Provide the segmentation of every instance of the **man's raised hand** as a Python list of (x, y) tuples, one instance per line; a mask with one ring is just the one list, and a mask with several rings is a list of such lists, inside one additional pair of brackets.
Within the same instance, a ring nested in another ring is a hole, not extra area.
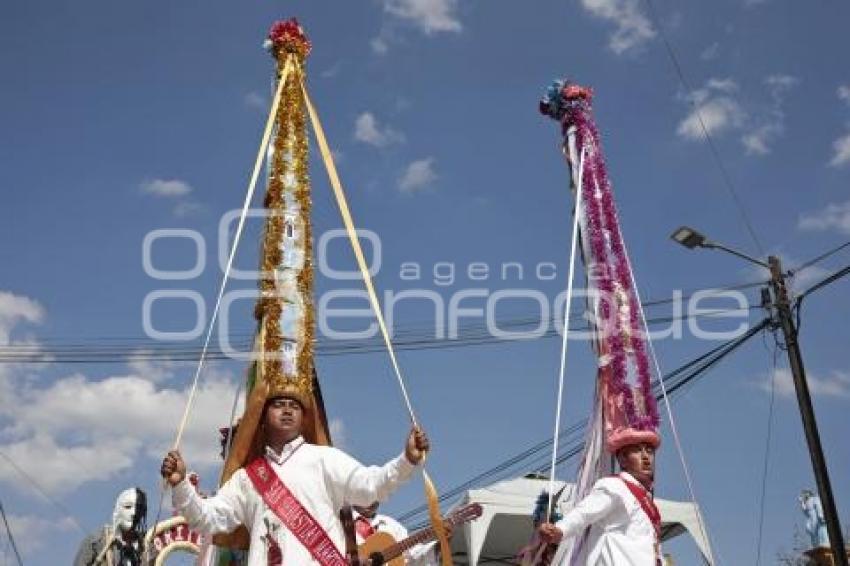
[(161, 468), (161, 474), (172, 487), (180, 483), (186, 476), (186, 466), (178, 450), (171, 450), (163, 460)]
[(538, 528), (538, 533), (543, 540), (548, 543), (559, 543), (563, 537), (562, 531), (556, 526), (550, 523), (543, 523)]
[(405, 455), (408, 461), (415, 465), (419, 464), (424, 457), (426, 452), (430, 449), (430, 444), (426, 433), (418, 427), (413, 427), (408, 437), (405, 449)]

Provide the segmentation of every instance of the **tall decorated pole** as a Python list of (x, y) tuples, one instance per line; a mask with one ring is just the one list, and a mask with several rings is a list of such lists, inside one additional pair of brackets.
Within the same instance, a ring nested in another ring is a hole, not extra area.
[[(226, 283), (264, 157), (267, 171), (266, 218), (261, 250), (258, 300), (255, 309), (257, 325), (253, 360), (248, 370), (245, 411), (235, 428), (224, 428), (225, 464), (220, 481), (224, 483), (239, 469), (263, 454), (261, 419), (266, 401), (279, 395), (299, 399), (303, 409), (302, 437), (311, 444), (328, 445), (331, 441), (314, 362), (315, 318), (313, 299), (313, 258), (310, 186), (308, 163), (307, 121), (309, 117), (320, 153), (381, 332), (412, 424), (419, 427), (407, 390), (351, 214), (318, 113), (309, 96), (305, 79), (305, 62), (312, 45), (295, 19), (274, 23), (265, 44), (277, 63), (275, 92), (224, 276)], [(422, 474), (430, 518), (441, 548), (443, 566), (451, 566), (451, 554), (439, 507), (439, 495), (423, 466)], [(216, 546), (241, 549), (247, 548), (251, 536), (242, 525), (229, 535), (214, 537)], [(190, 411), (200, 369), (201, 361), (178, 435), (177, 445)], [(212, 318), (214, 323), (224, 289), (223, 282)]]
[[(649, 359), (646, 326), (619, 222), (617, 209), (602, 150), (599, 133), (592, 115), (592, 90), (566, 80), (558, 80), (550, 86), (539, 106), (540, 112), (559, 122), (563, 139), (563, 150), (571, 175), (571, 188), (575, 198), (573, 244), (570, 271), (570, 292), (577, 248), (585, 265), (588, 305), (594, 321), (594, 351), (598, 364), (595, 402), (590, 414), (587, 439), (575, 487), (565, 499), (567, 510), (585, 497), (597, 479), (613, 471), (614, 454), (625, 445), (645, 442), (656, 446), (660, 443), (658, 410), (652, 388), (652, 371)], [(556, 564), (578, 563), (587, 545), (587, 532), (583, 537), (565, 542), (551, 560)], [(569, 328), (569, 313), (566, 312), (556, 427), (557, 440)], [(551, 475), (554, 480), (557, 444), (553, 454)], [(550, 515), (554, 511), (551, 498), (548, 507)]]
[[(314, 361), (315, 329), (313, 257), (310, 184), (308, 165), (307, 119), (309, 118), (341, 215), (412, 424), (419, 428), (386, 323), (324, 130), (309, 95), (305, 79), (305, 61), (312, 46), (296, 19), (274, 23), (264, 45), (276, 61), (275, 88), (270, 110), (248, 187), (201, 355), (174, 445), (177, 450), (191, 411), (204, 361), (260, 173), (264, 162), (266, 167), (265, 223), (261, 249), (258, 299), (254, 311), (257, 327), (252, 360), (247, 373), (245, 411), (236, 425), (222, 429), (225, 463), (220, 480), (222, 486), (237, 471), (264, 454), (262, 416), (267, 399), (284, 396), (297, 399), (303, 408), (301, 434), (309, 444), (329, 445), (331, 440)], [(436, 488), (423, 466), (422, 474), (431, 522), (440, 544), (442, 566), (451, 566), (452, 560), (447, 533), (443, 525)], [(214, 545), (231, 549), (247, 549), (250, 541), (249, 531), (242, 525), (228, 535), (214, 537)], [(280, 564), (280, 548), (269, 550), (270, 563)], [(205, 560), (212, 554), (204, 549)]]
[[(298, 75), (303, 76), (311, 44), (295, 18), (273, 24), (264, 45), (276, 60), (275, 95), (272, 105), (273, 123), (266, 158), (265, 226), (261, 245), (259, 295), (254, 311), (258, 330), (254, 343), (254, 359), (249, 367), (246, 388), (246, 406), (232, 439), (227, 438), (226, 460), (221, 479), (222, 485), (238, 470), (260, 454), (262, 449), (260, 423), (264, 405), (268, 398), (284, 394), (299, 399), (306, 410), (303, 435), (309, 443), (328, 445), (331, 441), (314, 362), (315, 327), (311, 191), (308, 164), (307, 118), (303, 91)], [(247, 548), (248, 531), (240, 528), (235, 535), (216, 537), (216, 545)]]
[[(262, 374), (271, 383), (289, 383), (304, 391), (312, 391), (315, 318), (313, 306), (313, 273), (310, 181), (308, 173), (308, 148), (305, 107), (299, 83), (295, 80), (287, 80), (283, 87), (273, 144), (269, 147), (267, 188), (264, 205), (268, 213), (261, 253), (260, 295), (255, 312), (263, 342)], [(277, 81), (282, 79), (286, 65), (291, 64), (303, 73), (306, 58), (311, 45), (294, 19), (273, 25), (266, 44), (277, 61)]]

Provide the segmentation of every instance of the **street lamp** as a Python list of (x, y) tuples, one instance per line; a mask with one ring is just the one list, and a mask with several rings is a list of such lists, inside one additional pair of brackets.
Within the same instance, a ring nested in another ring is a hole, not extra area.
[(773, 302), (776, 309), (778, 322), (783, 331), (805, 434), (819, 494), (823, 507), (834, 563), (838, 566), (848, 566), (847, 555), (844, 545), (839, 519), (832, 491), (804, 369), (802, 356), (799, 346), (797, 329), (793, 318), (785, 280), (785, 275), (782, 271), (780, 259), (775, 256), (769, 256), (767, 263), (731, 248), (710, 240), (694, 229), (682, 225), (670, 237), (688, 249), (701, 248), (720, 249), (754, 264), (767, 268), (771, 275), (770, 285), (773, 291)]
[(682, 226), (672, 233), (671, 239), (689, 249), (693, 249), (697, 247), (712, 249), (719, 249), (765, 268), (770, 269), (770, 265), (760, 260), (741, 252), (710, 240), (702, 234), (695, 230), (686, 226)]

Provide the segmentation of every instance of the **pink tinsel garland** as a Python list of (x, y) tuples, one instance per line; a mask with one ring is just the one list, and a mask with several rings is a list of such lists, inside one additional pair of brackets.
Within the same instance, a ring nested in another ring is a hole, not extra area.
[[(606, 350), (611, 356), (612, 377), (609, 385), (615, 394), (622, 395), (626, 422), (636, 430), (656, 430), (659, 423), (658, 411), (651, 385), (651, 374), (637, 296), (633, 284), (632, 275), (621, 234), (616, 207), (601, 148), (598, 131), (591, 115), (592, 91), (568, 82), (559, 82), (550, 89), (548, 97), (541, 101), (540, 109), (561, 123), (565, 135), (570, 127), (575, 127), (577, 146), (585, 151), (582, 187), (582, 200), (585, 204), (588, 237), (591, 254), (591, 273), (602, 296), (600, 307), (602, 338)], [(632, 390), (628, 383), (629, 357), (634, 364), (644, 409), (638, 415)], [(619, 312), (612, 312), (612, 305), (620, 305), (614, 296), (618, 290), (625, 294), (623, 306), (630, 311), (625, 329)]]

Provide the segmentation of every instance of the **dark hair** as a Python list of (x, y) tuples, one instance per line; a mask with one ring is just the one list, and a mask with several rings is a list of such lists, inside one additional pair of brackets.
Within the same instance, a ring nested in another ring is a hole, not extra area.
[(136, 499), (133, 522), (131, 529), (143, 540), (147, 530), (146, 520), (147, 510), (147, 501), (145, 492), (136, 486)]

